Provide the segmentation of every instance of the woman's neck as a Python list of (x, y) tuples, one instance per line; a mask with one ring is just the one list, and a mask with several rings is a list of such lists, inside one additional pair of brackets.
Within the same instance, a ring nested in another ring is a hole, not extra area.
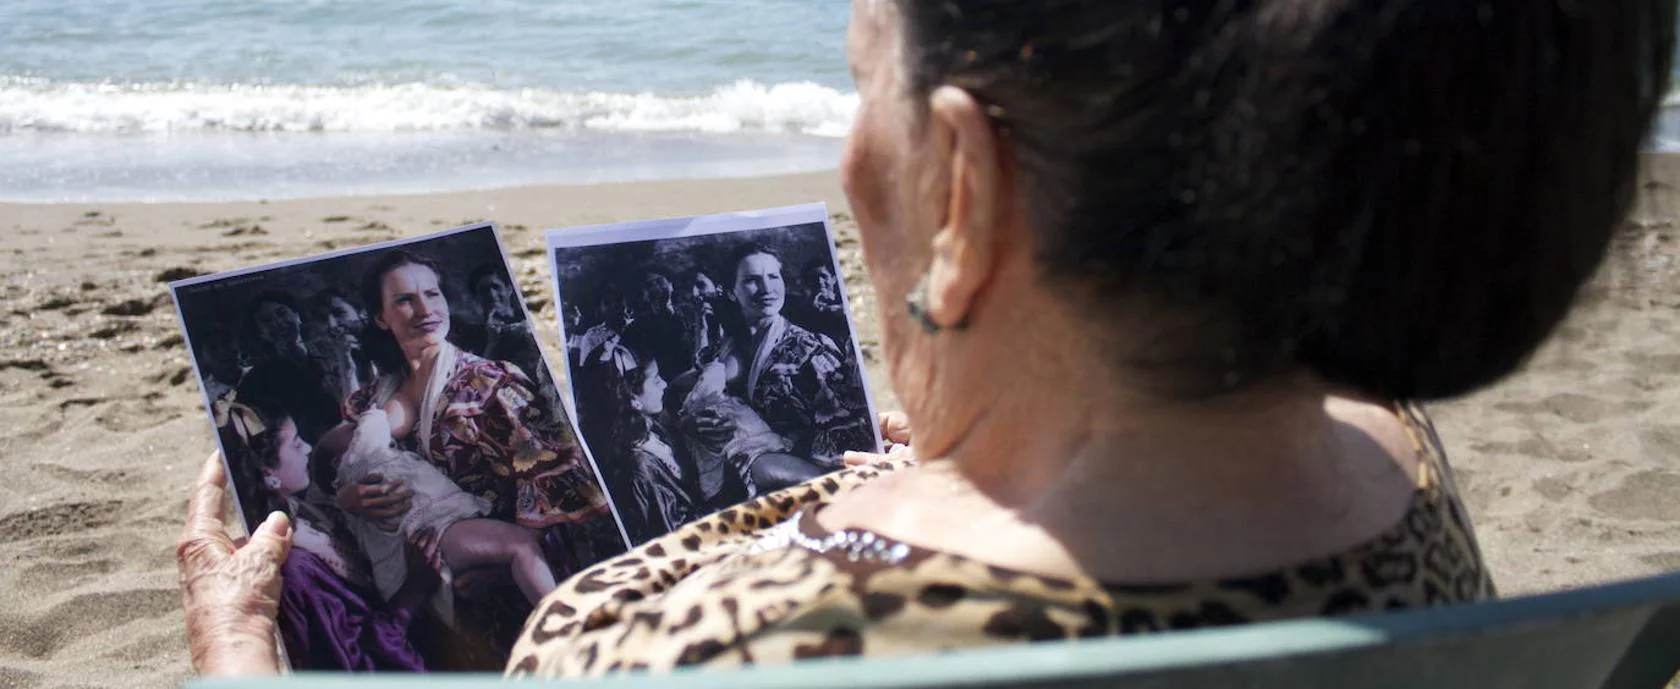
[(1116, 490), (1138, 494), (1127, 499), (1138, 500), (1214, 483), (1244, 484), (1289, 470), (1284, 464), (1308, 461), (1331, 439), (1334, 424), (1325, 411), (1328, 391), (1308, 375), (1292, 375), (1212, 400), (1177, 402), (1126, 394), (1122, 386), (1101, 384), (1102, 376), (1083, 375), (1057, 380), (1035, 380), (1031, 386), (1019, 385), (996, 397), (973, 427), (953, 435), (959, 439), (947, 454), (954, 467), (972, 483), (1005, 504), (1057, 503), (1090, 488), (1113, 498)]
[[(1387, 527), (1402, 515), (1417, 484), (1416, 452), (1405, 429), (1388, 406), (1343, 396), (1309, 373), (1294, 373), (1210, 400), (1178, 403), (1124, 393), (1125, 386), (1102, 376), (1070, 374), (1033, 382), (1034, 395), (1023, 382), (1001, 392), (947, 454), (948, 462), (931, 462), (934, 474), (945, 474), (952, 492), (948, 505), (970, 500), (981, 531), (1002, 534), (1014, 527), (1049, 536), (1054, 549), (1032, 553), (1033, 538), (1020, 541), (1021, 565), (1062, 561), (1055, 571), (1083, 569), (1132, 580), (1175, 580), (1266, 569), (1353, 546)], [(1192, 551), (1137, 564), (1138, 554), (1176, 550)]]
[(418, 379), (424, 379), (429, 376), (442, 350), (447, 345), (446, 341), (433, 344), (403, 345), (402, 350), (407, 367), (407, 373), (412, 377)]
[(1129, 320), (1093, 325), (1089, 314), (1039, 290), (993, 293), (970, 331), (912, 341), (907, 372), (919, 372), (927, 396), (912, 409), (918, 444), (949, 460), (965, 479), (1000, 503), (1018, 509), (1076, 502), (1080, 495), (1132, 505), (1178, 500), (1213, 486), (1237, 488), (1293, 479), (1284, 476), (1322, 470), (1320, 459), (1344, 441), (1338, 424), (1326, 410), (1334, 391), (1318, 377), (1302, 369), (1288, 370), (1219, 394), (1188, 399), (1160, 395), (1160, 369), (1118, 364), (1147, 354), (1164, 329), (1176, 327), (1171, 312), (1129, 306)]
[(1345, 550), (1392, 526), (1403, 515), (1416, 488), (1415, 452), (1405, 431), (1387, 407), (1340, 399), (1307, 377), (1297, 377), (1204, 405), (1152, 405), (1090, 395), (1089, 386), (1072, 385), (1062, 394), (1001, 393), (940, 460), (924, 457), (920, 469), (890, 478), (837, 504), (823, 517), (828, 528), (864, 527), (907, 542), (949, 551), (998, 566), (1060, 577), (1089, 576), (1105, 581), (1144, 583), (1194, 581), (1266, 571)]

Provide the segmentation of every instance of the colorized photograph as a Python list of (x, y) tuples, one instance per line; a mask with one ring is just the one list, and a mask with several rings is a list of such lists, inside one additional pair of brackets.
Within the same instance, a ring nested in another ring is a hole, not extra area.
[(844, 452), (881, 450), (874, 406), (861, 369), (856, 333), (823, 204), (758, 211), (548, 231), (547, 235), (578, 425), (595, 458), (632, 543), (641, 543), (714, 511), (840, 469)]
[(276, 510), (290, 515), (296, 536), (284, 565), (279, 629), (293, 670), (455, 671), (498, 669), (536, 603), (571, 574), (626, 549), (625, 536), (541, 352), (494, 226), (487, 223), (310, 258), (173, 282), (170, 287), (247, 531)]

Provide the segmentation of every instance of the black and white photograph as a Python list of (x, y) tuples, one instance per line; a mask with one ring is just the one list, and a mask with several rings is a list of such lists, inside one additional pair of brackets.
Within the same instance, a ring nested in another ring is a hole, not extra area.
[(559, 580), (626, 549), (625, 535), (545, 361), (494, 226), (488, 224), (172, 283), (171, 290), (247, 531), (277, 510), (290, 516), (295, 536), (284, 566), (279, 628), (288, 661), (297, 670), (422, 671), (496, 669), (504, 662), (525, 618)]
[(861, 369), (857, 341), (824, 205), (817, 205), (548, 231), (547, 238), (579, 428), (599, 467), (631, 542), (640, 544), (716, 510), (785, 488), (840, 468), (845, 451), (880, 451), (874, 406)]

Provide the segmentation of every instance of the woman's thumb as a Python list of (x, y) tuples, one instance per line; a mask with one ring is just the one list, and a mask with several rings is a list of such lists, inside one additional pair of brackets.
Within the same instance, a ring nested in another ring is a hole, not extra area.
[(285, 560), (291, 546), (292, 526), (289, 518), (284, 512), (274, 511), (257, 528), (250, 539), (247, 547), (264, 551), (265, 557), (277, 563)]

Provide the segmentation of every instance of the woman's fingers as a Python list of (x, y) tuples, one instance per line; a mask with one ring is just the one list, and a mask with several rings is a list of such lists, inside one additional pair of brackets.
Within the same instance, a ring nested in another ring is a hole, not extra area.
[(273, 621), (278, 611), (281, 588), (281, 568), (290, 548), (291, 525), (285, 514), (275, 513), (254, 529), (246, 543), (237, 547), (225, 531), (226, 474), (219, 455), (213, 453), (205, 462), (189, 502), (187, 519), (176, 551), (191, 657), (195, 668), (206, 674), (241, 672), (273, 672), (278, 668), (273, 646)]
[(278, 601), (280, 580), (279, 572), (289, 553), (291, 545), (291, 524), (288, 516), (280, 512), (274, 512), (254, 531), (247, 545), (237, 552), (236, 557), (244, 558), (252, 574), (251, 579), (258, 583), (258, 588), (264, 595), (264, 603), (271, 599)]
[(883, 440), (889, 443), (906, 444), (911, 443), (911, 429), (908, 416), (901, 411), (890, 411), (879, 414), (879, 424)]
[(187, 519), (177, 546), (177, 558), (184, 576), (188, 575), (187, 568), (209, 558), (220, 556), (232, 551), (232, 542), (226, 532), (223, 510), (226, 497), (225, 471), (218, 453), (211, 453), (201, 468), (195, 488), (189, 502)]
[(886, 453), (877, 453), (848, 451), (843, 454), (842, 461), (847, 466), (857, 466), (866, 464), (909, 459), (914, 459), (913, 451), (909, 445), (893, 443), (889, 447)]
[(378, 511), (387, 511), (395, 508), (406, 509), (413, 494), (403, 481), (397, 480), (392, 480), (381, 483), (370, 485), (365, 484), (358, 486), (358, 493), (359, 501), (364, 509)]
[(441, 570), (442, 565), (441, 550), (437, 532), (431, 528), (414, 535), (413, 544), (433, 570)]
[(342, 488), (337, 494), (339, 506), (346, 511), (357, 516), (370, 519), (385, 519), (407, 513), (413, 493), (399, 480), (386, 480), (381, 474), (368, 474), (357, 483)]
[(189, 502), (187, 526), (188, 530), (197, 533), (208, 529), (222, 534), (224, 501), (226, 497), (225, 472), (219, 453), (212, 452), (202, 465), (192, 496)]

